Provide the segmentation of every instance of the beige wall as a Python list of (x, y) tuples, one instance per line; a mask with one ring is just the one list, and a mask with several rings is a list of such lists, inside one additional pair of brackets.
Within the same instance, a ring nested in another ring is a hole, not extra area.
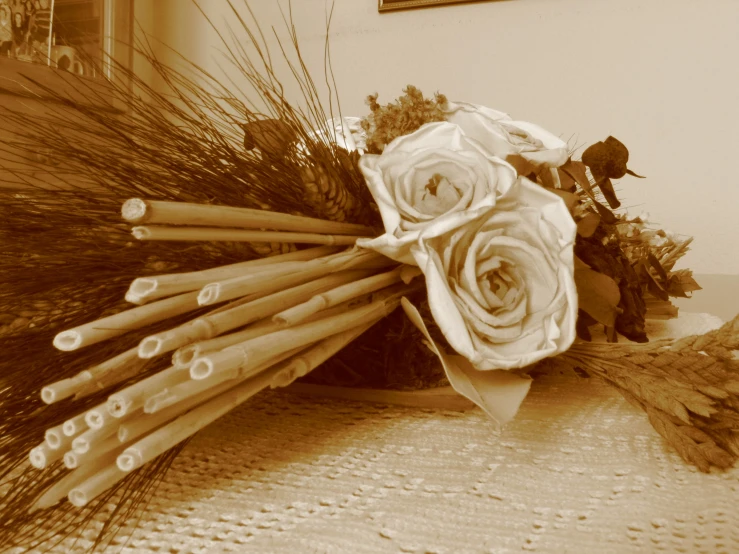
[[(699, 273), (739, 274), (739, 225), (735, 216), (739, 207), (739, 182), (736, 159), (739, 148), (739, 0), (508, 0), (379, 14), (374, 0), (336, 0), (330, 37), (333, 62), (345, 114), (365, 114), (365, 95), (377, 91), (384, 102), (396, 97), (409, 82), (430, 93), (439, 89), (451, 98), (489, 105), (520, 119), (536, 122), (575, 144), (588, 144), (614, 134), (631, 149), (631, 168), (649, 179), (624, 178), (617, 186), (624, 205), (647, 210), (662, 227), (696, 237), (695, 247), (683, 263)], [(139, 17), (146, 21), (149, 31), (198, 63), (218, 72), (215, 35), (188, 0), (138, 0)], [(321, 86), (326, 0), (293, 0), (293, 13), (306, 62)], [(267, 32), (270, 25), (284, 29), (275, 0), (251, 0), (252, 8)], [(233, 22), (225, 0), (201, 0), (201, 4), (222, 30), (227, 17)]]

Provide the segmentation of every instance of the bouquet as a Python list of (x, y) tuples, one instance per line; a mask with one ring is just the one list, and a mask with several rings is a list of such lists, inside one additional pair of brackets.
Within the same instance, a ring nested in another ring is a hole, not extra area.
[[(706, 335), (649, 341), (646, 320), (677, 317), (671, 298), (686, 297), (699, 288), (689, 270), (674, 268), (692, 241), (652, 227), (646, 219), (621, 212), (614, 180), (643, 178), (628, 168), (629, 149), (613, 136), (585, 148), (578, 160), (565, 142), (539, 126), (480, 105), (451, 100), (439, 93), (428, 99), (412, 85), (397, 100), (382, 106), (372, 94), (364, 117), (325, 114), (304, 65), (290, 65), (305, 97), (305, 107), (288, 103), (262, 49), (255, 60), (244, 48), (231, 51), (234, 63), (251, 84), (263, 108), (193, 66), (194, 77), (158, 62), (149, 49), (139, 48), (171, 90), (155, 91), (132, 72), (119, 68), (127, 80), (108, 84), (126, 111), (94, 110), (83, 101), (57, 98), (76, 118), (59, 109), (33, 118), (6, 109), (5, 117), (22, 127), (16, 148), (42, 149), (65, 162), (40, 183), (44, 160), (26, 161), (36, 179), (17, 169), (18, 185), (1, 189), (3, 250), (0, 292), (0, 345), (5, 356), (0, 381), (2, 498), (0, 545), (40, 545), (90, 522), (108, 504), (116, 506), (96, 532), (95, 546), (108, 542), (120, 521), (134, 517), (190, 436), (263, 390), (300, 382), (407, 390), (447, 386), (471, 400), (501, 425), (512, 419), (537, 374), (565, 370), (605, 380), (642, 411), (671, 447), (702, 471), (733, 466), (739, 454), (739, 364), (732, 353), (739, 348), (739, 318)], [(257, 32), (243, 23), (257, 45)]]

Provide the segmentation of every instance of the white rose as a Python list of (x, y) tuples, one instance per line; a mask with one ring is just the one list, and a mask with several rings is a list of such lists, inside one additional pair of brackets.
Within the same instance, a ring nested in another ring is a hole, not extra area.
[(574, 342), (578, 302), (574, 278), (574, 245), (576, 226), (563, 201), (557, 196), (524, 178), (519, 178), (510, 191), (499, 200), (495, 208), (459, 225), (447, 221), (445, 230), (425, 229), (412, 251), (418, 265), (425, 274), (431, 313), (450, 345), (480, 370), (519, 368), (564, 351)]
[(373, 249), (388, 257), (404, 263), (415, 264), (410, 252), (411, 246), (431, 223), (442, 222), (452, 216), (457, 223), (470, 219), (494, 206), (498, 197), (509, 189), (518, 177), (511, 165), (492, 155), (476, 141), (469, 139), (458, 126), (447, 122), (425, 124), (413, 133), (397, 138), (387, 145), (381, 155), (364, 154), (358, 163), (377, 205), (384, 224), (385, 234), (375, 239), (360, 239), (357, 244), (363, 247)]
[(492, 154), (507, 160), (520, 170), (517, 158), (521, 158), (535, 167), (558, 167), (564, 164), (569, 157), (566, 143), (548, 131), (532, 123), (512, 120), (507, 114), (482, 106), (460, 102), (448, 102), (445, 112), (447, 121), (460, 126), (466, 135), (484, 144)]

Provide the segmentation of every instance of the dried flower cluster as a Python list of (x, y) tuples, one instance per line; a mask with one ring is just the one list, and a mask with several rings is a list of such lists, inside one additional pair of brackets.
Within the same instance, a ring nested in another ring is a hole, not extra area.
[(432, 122), (445, 121), (443, 109), (447, 102), (447, 98), (443, 94), (436, 93), (433, 100), (424, 98), (420, 90), (409, 84), (404, 90), (405, 94), (392, 103), (383, 106), (377, 102), (378, 94), (368, 96), (367, 100), (371, 113), (361, 124), (368, 135), (367, 147), (370, 153), (380, 153), (386, 145), (396, 138), (414, 132), (424, 124)]

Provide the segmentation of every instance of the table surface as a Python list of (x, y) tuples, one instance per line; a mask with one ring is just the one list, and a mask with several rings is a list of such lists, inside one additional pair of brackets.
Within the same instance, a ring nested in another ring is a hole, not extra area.
[[(328, 553), (516, 553), (520, 552), (597, 553), (682, 552), (714, 554), (739, 552), (739, 468), (702, 475), (668, 448), (642, 414), (601, 381), (568, 375), (555, 375), (536, 380), (516, 419), (499, 432), (479, 409), (457, 411), (391, 406), (336, 399), (297, 396), (284, 391), (267, 391), (199, 433), (173, 464), (136, 530), (123, 529), (117, 541), (123, 553), (181, 552)], [(715, 276), (701, 281), (706, 290), (696, 293), (692, 310), (702, 311), (715, 304), (729, 313), (739, 313), (738, 277)], [(679, 320), (661, 324), (685, 334), (702, 332), (720, 323), (685, 311)], [(60, 544), (58, 552), (81, 552), (87, 544), (85, 538)], [(728, 283), (723, 291), (714, 288), (716, 282)]]

